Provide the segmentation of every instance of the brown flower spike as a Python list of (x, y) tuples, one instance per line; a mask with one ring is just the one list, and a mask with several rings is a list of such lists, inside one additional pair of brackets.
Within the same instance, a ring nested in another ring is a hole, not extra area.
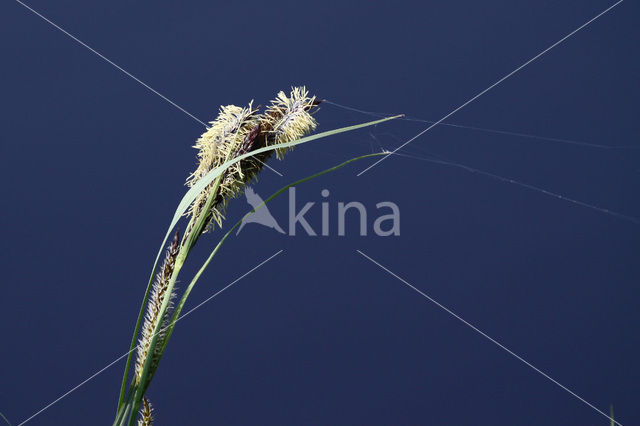
[[(164, 318), (159, 318), (160, 310), (164, 300), (167, 296), (166, 292), (172, 275), (175, 262), (179, 249), (179, 233), (177, 230), (171, 244), (167, 249), (164, 261), (157, 275), (148, 299), (147, 309), (137, 349), (137, 356), (135, 370), (135, 378), (138, 383), (140, 379), (144, 364), (149, 354), (149, 347), (152, 341), (155, 329), (158, 323), (166, 324), (170, 314), (172, 305), (171, 301), (175, 296), (175, 286), (169, 297), (169, 308), (166, 312)], [(162, 342), (165, 336), (165, 329), (161, 328), (158, 335), (157, 342)], [(155, 345), (160, 351), (161, 345)], [(159, 354), (150, 354), (155, 358)]]
[(153, 422), (153, 408), (149, 400), (145, 397), (143, 397), (142, 404), (140, 411), (140, 417), (138, 421), (138, 426), (152, 426)]

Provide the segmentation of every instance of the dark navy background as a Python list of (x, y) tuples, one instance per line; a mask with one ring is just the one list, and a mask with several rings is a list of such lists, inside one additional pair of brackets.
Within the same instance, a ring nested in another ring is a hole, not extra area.
[[(447, 314), (355, 252), (360, 249), (606, 412), (612, 402), (617, 420), (626, 425), (640, 424), (640, 288), (640, 225), (478, 174), (414, 159), (394, 157), (358, 177), (354, 176), (372, 161), (362, 161), (298, 188), (297, 203), (316, 202), (307, 218), (319, 232), (321, 189), (329, 189), (331, 237), (284, 236), (254, 223), (228, 241), (192, 293), (187, 310), (282, 248), (283, 253), (180, 322), (148, 394), (157, 409), (158, 425), (338, 424), (343, 425), (607, 425), (608, 420)], [(126, 351), (153, 258), (196, 159), (192, 146), (204, 127), (69, 38), (16, 2), (0, 2), (1, 232), (2, 257), (0, 410), (16, 425)], [(28, 4), (202, 120), (213, 120), (220, 104), (265, 103), (279, 91), (303, 83), (317, 96), (361, 109), (405, 114), (435, 121), (613, 3), (609, 1), (559, 2), (555, 1), (309, 2), (98, 2), (30, 0)], [(639, 6), (629, 0), (452, 117), (449, 122), (616, 146), (639, 145)], [(433, 154), (627, 215), (640, 217), (640, 150), (586, 147), (440, 126), (410, 144), (406, 152), (423, 157)], [(397, 146), (427, 125), (400, 121), (298, 147), (282, 162), (272, 162), (285, 178), (265, 170), (254, 189), (265, 197), (286, 183), (360, 154)], [(29, 425), (92, 425), (112, 422), (123, 365), (121, 361), (35, 418)], [(368, 207), (370, 235), (378, 201), (395, 201), (401, 209), (401, 237), (359, 237), (356, 217), (349, 218), (346, 237), (337, 237), (337, 202), (360, 201)], [(321, 131), (373, 119), (326, 104), (317, 114)], [(183, 289), (220, 236), (220, 231), (201, 239), (178, 285)], [(286, 196), (273, 202), (271, 213), (286, 228), (288, 203)], [(227, 216), (235, 220), (249, 208), (242, 197), (233, 203)]]

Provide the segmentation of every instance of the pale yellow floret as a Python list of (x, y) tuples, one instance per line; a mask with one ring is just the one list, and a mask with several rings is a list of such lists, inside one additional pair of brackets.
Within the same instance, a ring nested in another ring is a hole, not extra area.
[[(304, 86), (300, 87), (293, 87), (289, 97), (282, 91), (279, 92), (276, 98), (267, 109), (261, 120), (264, 127), (270, 129), (273, 140), (269, 141), (269, 145), (275, 145), (290, 142), (299, 139), (314, 130), (318, 124), (308, 111), (313, 107), (315, 100), (315, 96), (310, 98), (308, 92)], [(276, 149), (278, 158), (282, 158), (287, 149)]]
[[(214, 169), (220, 166), (233, 157), (252, 128), (257, 125), (256, 110), (252, 108), (252, 102), (248, 107), (244, 108), (233, 105), (222, 106), (217, 118), (211, 122), (211, 126), (197, 141), (194, 147), (199, 150), (198, 154), (199, 164), (197, 168), (188, 179), (187, 185), (192, 186), (202, 177)], [(219, 192), (224, 203), (227, 199), (237, 195), (239, 188), (237, 180), (234, 176), (242, 176), (239, 162), (230, 167), (220, 183)], [(195, 200), (188, 214), (197, 214), (205, 203), (214, 184), (212, 182)], [(212, 210), (212, 219), (220, 225), (223, 218), (224, 205)]]

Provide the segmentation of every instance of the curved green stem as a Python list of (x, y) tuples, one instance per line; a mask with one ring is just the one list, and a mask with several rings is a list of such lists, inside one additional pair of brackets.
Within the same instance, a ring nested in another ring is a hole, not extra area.
[(173, 313), (171, 320), (167, 326), (166, 336), (162, 347), (160, 351), (161, 357), (164, 352), (167, 344), (182, 310), (191, 291), (200, 277), (208, 266), (224, 242), (230, 235), (247, 217), (255, 212), (288, 189), (297, 185), (341, 168), (352, 162), (362, 159), (383, 155), (387, 153), (374, 153), (357, 157), (346, 161), (340, 164), (309, 176), (289, 184), (281, 188), (266, 199), (260, 204), (246, 214), (230, 228), (220, 240), (194, 277), (188, 286), (185, 290), (181, 299)]

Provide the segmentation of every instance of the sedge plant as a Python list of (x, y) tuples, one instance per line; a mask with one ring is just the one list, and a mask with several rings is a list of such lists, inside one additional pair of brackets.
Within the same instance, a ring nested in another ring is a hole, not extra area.
[[(291, 187), (340, 168), (354, 161), (386, 153), (375, 153), (357, 157), (287, 185), (273, 194), (238, 221), (220, 239), (207, 259), (178, 298), (175, 285), (181, 270), (194, 246), (203, 234), (222, 228), (228, 202), (243, 191), (245, 185), (254, 180), (273, 154), (282, 159), (286, 151), (300, 144), (387, 121), (400, 116), (387, 118), (310, 135), (316, 129), (317, 123), (313, 115), (320, 102), (303, 87), (294, 87), (289, 94), (282, 92), (261, 112), (250, 103), (245, 107), (230, 105), (221, 107), (217, 117), (197, 141), (195, 146), (198, 150), (198, 166), (187, 180), (188, 190), (178, 205), (155, 260), (139, 311), (122, 380), (114, 426), (137, 425), (150, 426), (153, 422), (153, 408), (146, 394), (188, 297), (194, 286), (232, 231), (241, 224), (243, 219)], [(184, 215), (188, 221), (182, 236), (174, 229)], [(136, 361), (131, 369), (134, 353)], [(158, 263), (164, 250), (164, 259)], [(171, 243), (166, 244), (172, 234)]]

